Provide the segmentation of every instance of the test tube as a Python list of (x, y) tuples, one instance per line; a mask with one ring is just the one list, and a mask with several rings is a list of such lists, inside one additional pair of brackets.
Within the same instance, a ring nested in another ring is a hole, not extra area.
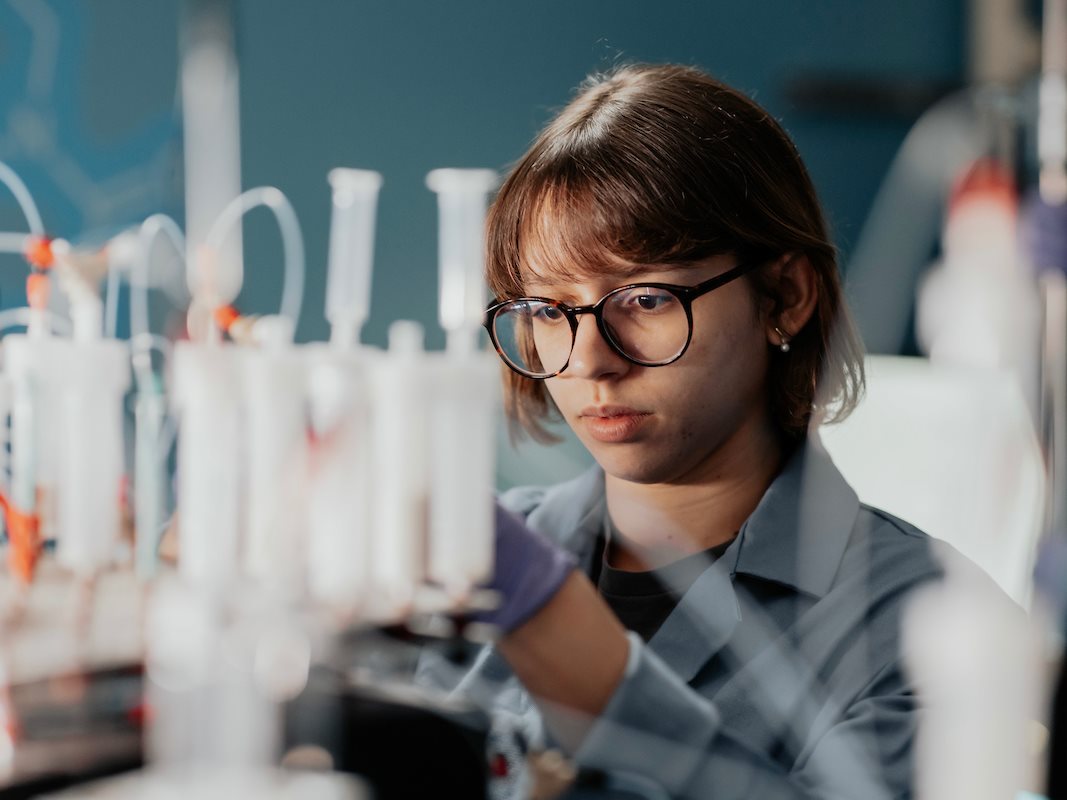
[(375, 482), (373, 580), (386, 615), (395, 616), (409, 610), (424, 570), (427, 497), (427, 408), (426, 357), (423, 351), (423, 329), (417, 322), (397, 321), (389, 329), (389, 351), (376, 365), (373, 387)]
[(220, 586), (233, 578), (237, 569), (240, 513), (240, 450), (241, 436), (240, 351), (233, 346), (178, 342), (174, 352), (174, 401), (180, 420), (178, 451), (178, 502), (180, 549), (179, 569), (182, 577), (193, 583)]
[(59, 474), (56, 489), (57, 513), (57, 562), (80, 575), (89, 577), (112, 561), (120, 527), (120, 489), (124, 472), (123, 401), (131, 380), (128, 354), (124, 344), (115, 340), (98, 339), (94, 341), (55, 340), (59, 358), (54, 361), (46, 379), (50, 389), (61, 397)]
[(492, 355), (480, 352), (477, 346), (485, 305), (484, 277), (485, 221), (488, 195), (498, 181), (495, 171), (480, 169), (442, 169), (429, 172), (426, 185), (438, 194), (439, 218), (439, 321), (447, 333), (447, 350), (436, 362), (432, 375), (435, 402), (432, 408), (430, 510), (427, 571), (430, 578), (444, 587), (454, 600), (463, 596), (477, 583), (490, 577), (493, 554), (494, 411), (498, 394), (499, 368)]
[(328, 179), (332, 189), (332, 211), (329, 250), (326, 315), (331, 325), (331, 342), (340, 347), (347, 347), (358, 341), (359, 334), (369, 312), (375, 225), (378, 195), (382, 182), (381, 174), (373, 171), (344, 168), (337, 168), (330, 171)]
[(486, 169), (436, 169), (427, 174), (427, 186), (438, 195), (439, 221), (439, 321), (447, 336), (448, 349), (476, 350), (479, 331), (485, 310), (484, 289), (484, 224), (489, 193), (497, 183), (497, 173)]
[(351, 613), (367, 598), (373, 528), (371, 522), (373, 458), (369, 374), (375, 353), (369, 349), (358, 352), (312, 346), (312, 364), (310, 368), (310, 419), (317, 444), (311, 460), (308, 494), (309, 533), (308, 576), (310, 593), (315, 600), (341, 613)]
[(453, 601), (465, 599), (474, 586), (489, 579), (492, 573), (494, 528), (493, 494), (495, 473), (495, 422), (499, 393), (499, 362), (494, 354), (483, 352), (446, 352), (437, 356), (432, 373), (431, 440), (430, 526), (428, 539), (427, 570), (430, 579), (443, 586)]
[(291, 344), (292, 328), (284, 317), (263, 317), (256, 322), (256, 333), (266, 339), (265, 346), (248, 351), (242, 360), (246, 434), (244, 459), (246, 464), (247, 486), (244, 517), (247, 525), (244, 547), (245, 569), (249, 574), (274, 588), (293, 594), (301, 589), (304, 560), (303, 544), (306, 516), (302, 510), (303, 498), (301, 477), (306, 466), (306, 362)]

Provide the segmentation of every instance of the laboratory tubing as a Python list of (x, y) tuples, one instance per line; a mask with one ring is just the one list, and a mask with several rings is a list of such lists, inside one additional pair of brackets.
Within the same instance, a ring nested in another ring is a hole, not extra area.
[[(138, 231), (136, 244), (128, 249), (123, 247), (121, 253), (133, 259), (129, 265), (130, 281), (134, 288), (130, 296), (130, 316), (131, 338), (149, 332), (148, 307), (148, 289), (154, 282), (160, 280), (151, 268), (153, 249), (156, 237), (162, 235), (170, 242), (179, 257), (184, 258), (186, 254), (185, 237), (175, 221), (169, 216), (162, 214), (155, 214), (145, 219)], [(115, 259), (120, 258), (119, 254), (115, 254)]]
[(240, 522), (241, 405), (240, 370), (242, 351), (232, 345), (179, 342), (174, 349), (173, 404), (179, 418), (178, 459), (179, 572), (189, 582), (220, 588), (237, 575)]
[(427, 186), (437, 194), (439, 213), (439, 320), (442, 328), (448, 333), (448, 348), (474, 349), (485, 309), (484, 275), (485, 245), (484, 224), (489, 193), (496, 185), (498, 178), (494, 171), (482, 169), (436, 169), (427, 174)]
[(373, 370), (367, 363), (377, 355), (372, 351), (340, 351), (336, 348), (310, 345), (309, 401), (313, 443), (308, 466), (308, 512), (309, 516), (308, 567), (309, 590), (313, 600), (341, 614), (352, 614), (367, 598), (370, 579), (373, 528), (371, 515), (373, 462), (370, 378)]
[(389, 328), (389, 352), (374, 365), (373, 396), (375, 471), (373, 476), (374, 506), (374, 532), (373, 575), (375, 583), (374, 601), (381, 603), (383, 614), (395, 618), (407, 612), (424, 577), (428, 479), (427, 427), (428, 411), (434, 400), (428, 393), (422, 326), (415, 322), (397, 321)]
[(91, 283), (95, 283), (101, 269), (106, 271), (103, 318), (105, 337), (114, 338), (117, 334), (120, 284), (124, 276), (132, 286), (134, 275), (137, 270), (142, 242), (136, 228), (123, 231), (110, 239), (100, 248), (94, 252), (75, 254), (71, 266), (85, 278), (89, 278)]
[(194, 292), (194, 298), (212, 309), (231, 303), (239, 292), (243, 278), (243, 266), (226, 259), (224, 245), (237, 228), (243, 216), (254, 208), (265, 205), (274, 215), (281, 233), (284, 262), (284, 275), (280, 314), (289, 319), (295, 329), (302, 305), (305, 263), (303, 239), (298, 220), (290, 203), (281, 191), (273, 187), (257, 187), (240, 194), (224, 208), (209, 231), (203, 243), (203, 252), (196, 256), (201, 259), (203, 272), (198, 288)]
[(453, 599), (464, 598), (476, 585), (491, 578), (493, 561), (495, 453), (494, 418), (499, 392), (499, 362), (493, 353), (448, 351), (433, 359), (432, 379), (431, 431), (430, 530), (428, 544), (428, 578), (444, 587)]
[(155, 349), (163, 355), (165, 364), (169, 362), (171, 348), (168, 339), (150, 333), (147, 292), (152, 280), (152, 253), (156, 237), (164, 234), (179, 255), (184, 257), (185, 241), (182, 232), (173, 219), (163, 214), (155, 214), (144, 220), (133, 240), (127, 232), (114, 240), (124, 244), (108, 248), (113, 268), (127, 268), (132, 288), (130, 298), (130, 344), (136, 382), (134, 468), (135, 561), (138, 576), (145, 581), (156, 575), (160, 539), (165, 520), (168, 443), (163, 436), (167, 414), (165, 390), (162, 378), (153, 369), (152, 354)]
[(326, 316), (331, 326), (331, 342), (343, 349), (359, 341), (359, 334), (369, 314), (375, 224), (378, 196), (382, 183), (381, 174), (372, 171), (343, 168), (330, 170), (328, 179), (332, 189), (332, 204), (326, 301)]
[(7, 186), (14, 196), (26, 218), (32, 236), (38, 240), (44, 237), (44, 227), (42, 218), (30, 192), (23, 181), (8, 164), (0, 161), (0, 181)]
[(24, 254), (26, 250), (30, 236), (24, 233), (0, 232), (0, 252), (18, 254)]
[(248, 349), (241, 358), (245, 430), (244, 461), (246, 468), (244, 565), (249, 575), (292, 596), (302, 589), (305, 564), (307, 516), (303, 506), (306, 501), (303, 480), (307, 465), (306, 358), (291, 344), (292, 328), (284, 317), (263, 317), (256, 322), (256, 332), (264, 340), (261, 347)]
[(166, 487), (166, 463), (167, 449), (163, 441), (164, 423), (166, 419), (166, 399), (161, 379), (149, 370), (136, 375), (137, 396), (134, 409), (135, 431), (134, 461), (135, 569), (142, 580), (150, 580), (157, 572), (159, 543), (165, 521)]

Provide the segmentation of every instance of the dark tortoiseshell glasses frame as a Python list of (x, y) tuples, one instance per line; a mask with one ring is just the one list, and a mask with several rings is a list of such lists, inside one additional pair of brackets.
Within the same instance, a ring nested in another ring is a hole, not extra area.
[[(635, 365), (650, 367), (665, 366), (678, 360), (683, 356), (691, 343), (693, 331), (692, 302), (696, 299), (737, 279), (765, 262), (753, 261), (740, 264), (720, 274), (694, 286), (688, 286), (650, 282), (637, 282), (618, 287), (608, 292), (594, 304), (573, 306), (551, 298), (530, 296), (503, 300), (495, 300), (487, 307), (483, 323), (498, 354), (507, 366), (519, 374), (535, 380), (544, 380), (560, 374), (568, 367), (576, 338), (580, 316), (584, 314), (593, 315), (602, 336), (615, 353)], [(631, 356), (614, 337), (604, 318), (604, 309), (612, 297), (624, 292), (645, 287), (667, 292), (679, 301), (686, 315), (688, 330), (685, 342), (675, 354), (663, 360), (647, 361)], [(571, 347), (564, 365), (553, 373), (535, 373), (519, 367), (509, 359), (500, 345), (496, 331), (496, 320), (501, 311), (521, 302), (533, 302), (553, 307), (565, 316), (569, 324), (571, 335)]]

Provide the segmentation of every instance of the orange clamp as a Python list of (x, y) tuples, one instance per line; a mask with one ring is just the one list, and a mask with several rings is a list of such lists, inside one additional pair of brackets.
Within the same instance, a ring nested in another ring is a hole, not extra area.
[(27, 261), (34, 267), (41, 270), (48, 270), (55, 264), (55, 255), (52, 247), (53, 239), (45, 236), (31, 236), (26, 244), (24, 255)]
[(50, 279), (45, 273), (35, 272), (28, 276), (26, 286), (26, 292), (28, 305), (32, 308), (38, 310), (43, 310), (47, 308), (49, 300), (50, 290)]
[(228, 333), (233, 324), (242, 317), (238, 310), (232, 305), (223, 305), (216, 308), (214, 312), (214, 318), (216, 323), (221, 330)]
[(9, 540), (8, 560), (10, 569), (17, 579), (27, 585), (32, 582), (34, 572), (42, 550), (42, 543), (39, 527), (39, 516), (33, 513), (24, 513), (14, 507), (4, 495), (0, 492), (0, 508), (3, 512)]

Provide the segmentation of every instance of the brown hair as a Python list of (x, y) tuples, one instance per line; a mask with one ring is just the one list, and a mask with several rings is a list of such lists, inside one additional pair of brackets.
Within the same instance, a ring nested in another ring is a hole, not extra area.
[[(814, 411), (827, 420), (842, 419), (855, 406), (864, 385), (862, 346), (843, 300), (835, 254), (812, 182), (795, 147), (780, 125), (752, 100), (693, 67), (636, 65), (588, 78), (574, 99), (552, 120), (510, 172), (490, 210), (487, 225), (487, 279), (496, 298), (521, 297), (533, 263), (544, 274), (568, 278), (609, 273), (622, 264), (689, 264), (722, 254), (770, 263), (785, 255), (806, 255), (816, 273), (818, 300), (813, 318), (792, 338), (790, 352), (770, 362), (771, 412), (778, 427), (790, 440), (804, 436)], [(555, 410), (543, 382), (525, 378), (505, 368), (505, 404), (514, 433), (524, 431), (543, 441), (552, 438), (543, 424)], [(758, 293), (777, 308), (776, 284), (766, 269), (758, 269), (748, 275)]]

